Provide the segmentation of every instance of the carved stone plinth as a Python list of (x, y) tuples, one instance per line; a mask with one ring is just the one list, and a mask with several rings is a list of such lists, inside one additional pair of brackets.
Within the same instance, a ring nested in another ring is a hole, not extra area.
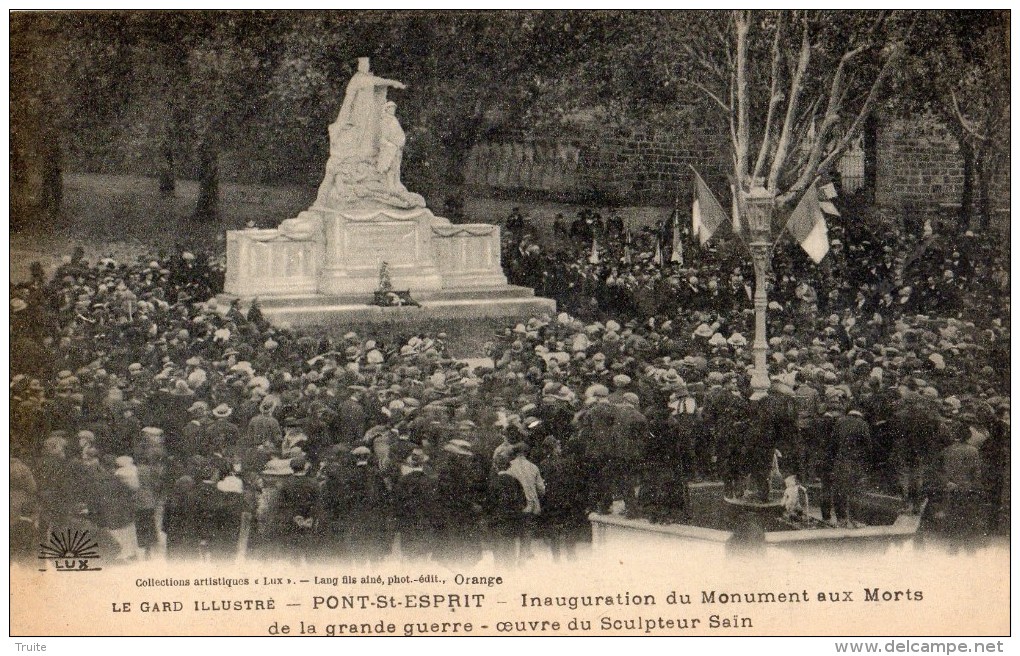
[(318, 279), (318, 293), (332, 295), (369, 294), (378, 288), (380, 267), (383, 262), (387, 262), (393, 286), (399, 289), (408, 289), (414, 292), (438, 290), (442, 288), (442, 281), (430, 247), (431, 227), (434, 217), (428, 209), (419, 208), (412, 210), (389, 209), (361, 214), (336, 211), (320, 211), (325, 241), (325, 258)]

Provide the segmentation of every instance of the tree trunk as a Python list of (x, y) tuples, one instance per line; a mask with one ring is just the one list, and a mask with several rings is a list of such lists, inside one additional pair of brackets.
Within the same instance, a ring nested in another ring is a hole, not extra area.
[(961, 152), (963, 159), (963, 187), (960, 201), (961, 205), (958, 216), (958, 229), (961, 234), (969, 229), (972, 216), (972, 208), (974, 195), (975, 158), (973, 148), (967, 140), (960, 138)]
[(168, 134), (161, 145), (161, 160), (158, 177), (159, 185), (159, 189), (161, 193), (168, 196), (174, 194), (176, 189), (176, 183), (174, 165), (174, 151), (172, 137)]
[[(45, 131), (46, 135), (43, 144), (45, 155), (43, 161), (43, 171), (40, 210), (49, 217), (55, 217), (60, 211), (62, 203), (62, 179), (61, 150), (57, 130), (49, 125)], [(47, 112), (47, 121), (51, 122), (51, 118)]]
[(194, 217), (199, 220), (208, 222), (215, 221), (218, 217), (218, 171), (217, 152), (207, 137), (199, 142), (199, 170), (198, 174), (199, 190)]
[(863, 188), (866, 200), (870, 205), (875, 202), (877, 183), (878, 139), (879, 120), (873, 113), (865, 122), (863, 133), (864, 162), (863, 175)]

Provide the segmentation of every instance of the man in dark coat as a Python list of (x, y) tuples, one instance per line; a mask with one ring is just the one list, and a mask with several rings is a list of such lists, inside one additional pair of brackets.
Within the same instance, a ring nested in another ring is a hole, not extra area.
[[(845, 414), (835, 419), (827, 441), (825, 459), (821, 465), (822, 491), (821, 512), (824, 520), (839, 523), (841, 519), (844, 525), (853, 527), (850, 509), (853, 496), (866, 472), (867, 455), (870, 450), (871, 430), (859, 409), (851, 409)], [(841, 407), (849, 407), (849, 399), (842, 399)]]
[(206, 437), (206, 430), (212, 422), (210, 421), (208, 404), (203, 401), (196, 401), (189, 407), (188, 411), (191, 418), (181, 431), (179, 438), (175, 443), (168, 440), (167, 448), (169, 453), (183, 459), (187, 459), (196, 455), (210, 456), (214, 453), (209, 447)]
[(357, 446), (348, 453), (342, 453), (338, 462), (327, 462), (326, 479), (320, 490), (319, 509), (320, 532), (324, 537), (323, 552), (333, 557), (342, 556), (356, 563), (374, 562), (387, 555), (392, 537), (388, 525), (390, 512), (386, 487), (368, 446)]
[(737, 391), (735, 385), (728, 389), (721, 386), (714, 386), (707, 392), (704, 413), (707, 427), (712, 433), (718, 456), (718, 469), (723, 477), (725, 494), (729, 497), (739, 497), (743, 491), (742, 478), (746, 472), (743, 449), (744, 436), (750, 424), (748, 405), (748, 400)]
[(205, 439), (207, 443), (207, 447), (211, 452), (225, 456), (235, 448), (241, 437), (241, 431), (230, 419), (234, 411), (225, 402), (212, 410), (213, 419), (205, 429)]
[(199, 514), (195, 497), (195, 481), (189, 476), (182, 476), (175, 481), (165, 502), (161, 527), (166, 536), (166, 557), (171, 560), (190, 560), (199, 557)]
[(975, 535), (984, 529), (985, 516), (981, 511), (981, 507), (984, 479), (984, 465), (978, 447), (971, 442), (980, 440), (979, 435), (973, 435), (969, 427), (974, 421), (973, 415), (964, 412), (954, 429), (950, 444), (939, 452), (937, 477), (938, 485), (937, 495), (944, 513), (946, 529), (954, 536)]
[(519, 565), (519, 557), (517, 540), (523, 538), (525, 527), (525, 515), (523, 510), (527, 503), (523, 487), (510, 471), (511, 456), (507, 454), (497, 454), (494, 459), (494, 470), (489, 479), (487, 508), (486, 512), (495, 561), (498, 566), (511, 568)]
[(751, 485), (762, 502), (768, 501), (770, 490), (770, 476), (776, 450), (782, 440), (796, 429), (791, 408), (786, 398), (780, 394), (770, 391), (753, 393), (750, 399), (749, 415), (753, 418), (746, 436), (744, 456), (745, 473), (750, 477)]
[(461, 439), (453, 439), (442, 447), (442, 456), (436, 470), (436, 484), (438, 537), (434, 552), (437, 558), (441, 560), (471, 564), (478, 562), (482, 556), (480, 517), (485, 498), (486, 471), (478, 468), (470, 443)]
[(295, 472), (283, 482), (280, 490), (277, 509), (281, 522), (281, 545), (288, 559), (294, 562), (300, 562), (302, 558), (308, 558), (316, 552), (316, 534), (314, 525), (319, 487), (317, 481), (308, 475), (309, 463), (303, 455), (292, 458), (290, 465)]
[(338, 406), (335, 421), (335, 429), (334, 436), (338, 443), (351, 447), (364, 436), (367, 429), (367, 414), (356, 391), (352, 392)]
[(569, 560), (575, 559), (579, 528), (587, 527), (587, 491), (583, 464), (576, 453), (564, 453), (559, 440), (551, 436), (547, 440), (547, 457), (538, 464), (545, 486), (545, 494), (542, 504), (542, 513), (540, 517), (541, 533), (548, 541), (554, 561), (558, 561), (564, 550)]
[(608, 388), (602, 385), (592, 385), (586, 393), (590, 404), (578, 415), (578, 440), (583, 447), (589, 467), (594, 496), (592, 504), (597, 512), (606, 513), (610, 512), (613, 500), (613, 479), (609, 474), (615, 454), (613, 439), (613, 428), (616, 418), (615, 410), (608, 400), (609, 394)]
[(635, 488), (642, 483), (642, 463), (645, 456), (648, 437), (648, 421), (639, 409), (640, 400), (634, 392), (624, 392), (621, 398), (621, 403), (614, 407), (615, 419), (611, 434), (613, 447), (610, 455), (608, 475), (614, 499), (620, 497), (631, 512), (635, 511), (636, 497)]
[(902, 493), (909, 510), (916, 511), (924, 498), (929, 476), (934, 464), (934, 458), (945, 444), (939, 443), (944, 434), (941, 417), (937, 407), (915, 392), (904, 389), (898, 409), (891, 418), (885, 432), (892, 439), (890, 461), (895, 469)]
[(435, 485), (424, 472), (424, 455), (420, 448), (403, 441), (396, 445), (396, 454), (391, 454), (391, 458), (395, 463), (399, 463), (399, 474), (394, 483), (392, 496), (397, 529), (400, 533), (401, 552), (405, 558), (412, 561), (426, 559), (432, 550), (435, 531), (436, 503)]

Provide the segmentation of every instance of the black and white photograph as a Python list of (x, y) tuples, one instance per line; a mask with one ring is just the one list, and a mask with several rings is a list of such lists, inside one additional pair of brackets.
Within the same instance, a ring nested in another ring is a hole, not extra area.
[(922, 651), (1000, 651), (1010, 632), (1010, 214), (1010, 10), (538, 10), (22, 10), (9, 11), (9, 453), (10, 637), (16, 651), (32, 651), (58, 636), (692, 636), (724, 641), (735, 636), (829, 636), (819, 643), (790, 642), (787, 653)]

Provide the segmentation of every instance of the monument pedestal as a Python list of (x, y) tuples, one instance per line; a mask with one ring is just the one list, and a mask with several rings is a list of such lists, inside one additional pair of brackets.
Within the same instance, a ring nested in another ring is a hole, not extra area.
[(379, 288), (379, 271), (382, 263), (386, 262), (394, 288), (414, 291), (435, 291), (443, 288), (443, 282), (429, 246), (431, 238), (431, 226), (435, 218), (429, 210), (422, 208), (403, 210), (392, 208), (377, 211), (357, 213), (313, 208), (309, 211), (318, 215), (324, 233), (326, 246), (324, 264), (318, 276), (318, 293), (332, 295), (369, 294)]
[[(501, 267), (500, 227), (486, 224), (453, 224), (423, 208), (411, 210), (389, 209), (358, 213), (312, 208), (274, 230), (247, 229), (227, 232), (227, 270), (224, 301), (240, 299), (244, 307), (257, 297), (268, 320), (280, 326), (292, 326), (356, 323), (489, 318), (521, 318), (557, 312), (554, 300), (536, 297), (531, 289), (508, 285)], [(421, 307), (381, 307), (372, 305), (373, 293), (379, 288), (379, 267), (386, 261), (394, 289), (408, 290)]]

